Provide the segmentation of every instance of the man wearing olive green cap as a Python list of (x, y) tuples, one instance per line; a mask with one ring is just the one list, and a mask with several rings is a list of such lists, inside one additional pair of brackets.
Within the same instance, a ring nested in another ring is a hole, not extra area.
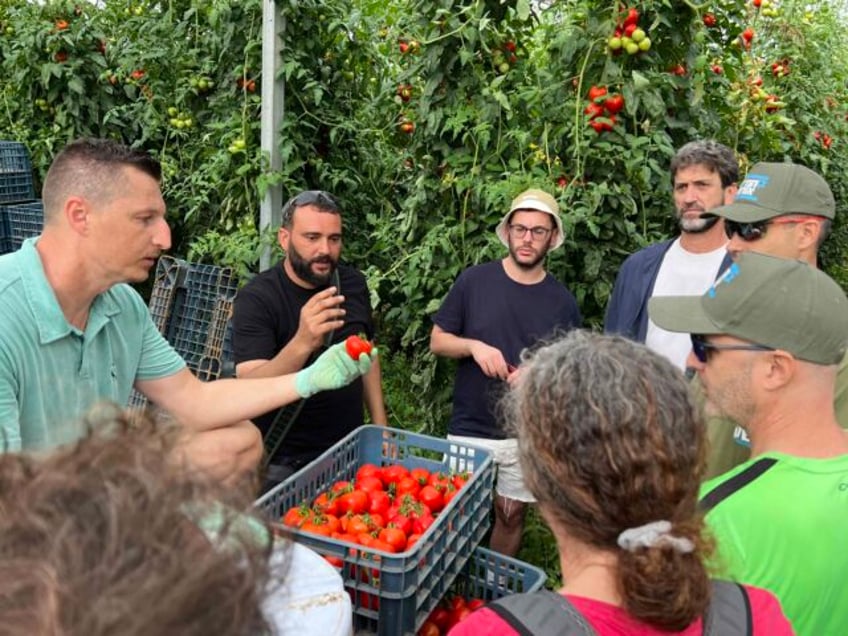
[(848, 629), (848, 588), (845, 584), (848, 554), (844, 547), (845, 530), (848, 526), (848, 436), (837, 424), (833, 406), (836, 371), (848, 348), (848, 297), (830, 277), (805, 262), (748, 252), (740, 254), (724, 276), (702, 297), (665, 297), (652, 299), (649, 305), (650, 318), (667, 330), (691, 334), (692, 346), (688, 364), (697, 371), (705, 392), (707, 413), (730, 417), (742, 425), (750, 438), (752, 458), (732, 471), (704, 484), (700, 503), (718, 544), (716, 565), (721, 576), (773, 591), (798, 634), (844, 634)]
[[(835, 213), (835, 202), (829, 186), (821, 176), (808, 168), (794, 163), (762, 163), (753, 166), (740, 186), (732, 204), (712, 209), (710, 213), (724, 218), (724, 225), (729, 241), (727, 248), (734, 260), (742, 252), (752, 251), (786, 258), (801, 259), (813, 266), (817, 266), (817, 251), (829, 233)], [(722, 474), (750, 457), (749, 443), (742, 428), (725, 419), (710, 417), (707, 422), (710, 450), (706, 478)], [(836, 385), (835, 406), (837, 419), (843, 428), (848, 428), (848, 356), (840, 364)]]

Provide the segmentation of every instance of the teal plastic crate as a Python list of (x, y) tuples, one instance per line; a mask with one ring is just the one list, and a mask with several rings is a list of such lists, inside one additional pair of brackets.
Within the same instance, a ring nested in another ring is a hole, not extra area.
[(364, 463), (380, 465), (401, 464), (409, 469), (423, 467), (430, 471), (470, 471), (472, 476), (410, 551), (393, 554), (380, 552), (334, 539), (287, 528), (282, 531), (296, 541), (308, 546), (323, 555), (338, 557), (343, 561), (341, 573), (352, 600), (355, 630), (386, 636), (414, 634), (449, 589), (473, 554), (489, 527), (493, 493), (494, 468), (490, 452), (476, 447), (394, 428), (368, 425), (358, 428), (312, 462), (260, 498), (255, 504), (275, 523), (290, 508), (312, 499), (338, 480), (354, 480), (357, 469)]

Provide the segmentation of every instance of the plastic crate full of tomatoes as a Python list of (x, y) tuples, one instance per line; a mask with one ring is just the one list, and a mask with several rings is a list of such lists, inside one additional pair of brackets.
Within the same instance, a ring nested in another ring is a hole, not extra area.
[(340, 570), (353, 603), (355, 630), (385, 635), (414, 634), (444, 597), (489, 528), (494, 470), (489, 450), (403, 430), (377, 426), (362, 426), (258, 500), (257, 504), (286, 536), (317, 551)]

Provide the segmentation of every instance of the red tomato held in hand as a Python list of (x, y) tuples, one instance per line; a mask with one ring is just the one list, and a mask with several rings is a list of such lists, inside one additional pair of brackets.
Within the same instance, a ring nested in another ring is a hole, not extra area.
[(356, 335), (351, 335), (345, 341), (345, 347), (348, 354), (353, 360), (358, 360), (363, 353), (370, 355), (374, 346), (367, 340)]

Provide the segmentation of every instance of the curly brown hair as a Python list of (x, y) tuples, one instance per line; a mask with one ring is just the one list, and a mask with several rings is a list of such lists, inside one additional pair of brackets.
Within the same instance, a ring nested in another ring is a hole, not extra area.
[[(226, 489), (175, 461), (172, 452), (179, 439), (178, 428), (158, 425), (145, 415), (135, 415), (132, 420), (116, 408), (100, 410), (88, 436), (48, 455), (8, 454), (0, 456), (0, 635), (61, 634), (65, 636), (158, 636), (162, 634), (198, 635), (253, 635), (270, 631), (260, 609), (267, 581), (270, 544), (265, 528), (243, 514), (251, 505), (250, 487)], [(206, 534), (197, 527), (207, 514), (218, 519), (215, 535)]]
[[(664, 630), (681, 631), (706, 610), (710, 596), (709, 578), (703, 563), (712, 551), (712, 542), (703, 535), (703, 520), (696, 510), (700, 479), (706, 458), (705, 430), (683, 374), (664, 358), (641, 345), (619, 338), (574, 330), (561, 339), (524, 355), (524, 371), (517, 387), (504, 398), (503, 406), (518, 438), (525, 480), (548, 520), (582, 543), (617, 554), (618, 585), (625, 609), (636, 618)], [(671, 521), (673, 535), (691, 540), (696, 550), (684, 554), (667, 545), (628, 551), (618, 548), (617, 538), (625, 530), (660, 520)]]

